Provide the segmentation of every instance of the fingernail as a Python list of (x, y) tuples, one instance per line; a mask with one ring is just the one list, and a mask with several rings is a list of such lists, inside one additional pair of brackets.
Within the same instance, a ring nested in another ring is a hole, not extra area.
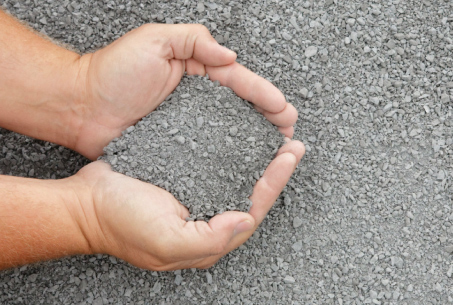
[(249, 221), (247, 220), (242, 222), (237, 225), (234, 231), (234, 235), (237, 235), (244, 232), (249, 231), (253, 229), (253, 224)]
[(285, 143), (287, 143), (291, 142), (291, 139), (289, 137), (285, 137), (284, 139)]

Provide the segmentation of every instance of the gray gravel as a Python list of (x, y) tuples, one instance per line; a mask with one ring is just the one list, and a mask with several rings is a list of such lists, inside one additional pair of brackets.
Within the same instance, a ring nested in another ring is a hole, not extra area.
[[(0, 272), (0, 304), (339, 304), (453, 304), (453, 117), (453, 24), (453, 3), (449, 1), (347, 1), (331, 0), (309, 1), (217, 1), (213, 2), (179, 1), (144, 2), (130, 1), (2, 1), (2, 5), (36, 29), (83, 52), (95, 50), (145, 22), (177, 23), (196, 22), (205, 24), (220, 43), (238, 52), (238, 61), (273, 82), (300, 111), (295, 138), (306, 142), (307, 154), (280, 198), (262, 225), (249, 241), (208, 270), (189, 270), (160, 273), (140, 270), (114, 258), (102, 255), (70, 258)], [(87, 161), (76, 154), (54, 145), (29, 139), (7, 131), (1, 131), (0, 169), (4, 174), (58, 178), (72, 174)], [(201, 98), (209, 92), (199, 91), (196, 96)]]
[(178, 200), (188, 208), (191, 215), (188, 219), (207, 220), (217, 214), (229, 210), (236, 210), (248, 212), (251, 205), (250, 197), (255, 183), (275, 156), (278, 149), (283, 143), (283, 137), (275, 127), (253, 108), (251, 104), (241, 99), (229, 88), (220, 86), (206, 78), (192, 76), (184, 77), (177, 89), (167, 99), (162, 105), (135, 125), (128, 128), (121, 137), (113, 140), (104, 150), (105, 155), (100, 158), (107, 162), (116, 171), (158, 186), (174, 194)]

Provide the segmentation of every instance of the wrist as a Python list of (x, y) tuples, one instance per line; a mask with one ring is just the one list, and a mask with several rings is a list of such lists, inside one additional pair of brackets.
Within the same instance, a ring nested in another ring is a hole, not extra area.
[(65, 186), (67, 196), (66, 207), (70, 214), (71, 214), (74, 227), (76, 228), (80, 235), (80, 239), (85, 243), (84, 254), (88, 254), (107, 253), (107, 243), (104, 236), (95, 207), (95, 202), (94, 193), (98, 180), (102, 177), (93, 177), (86, 174), (86, 169), (82, 168), (77, 174), (61, 181)]
[[(39, 139), (48, 141), (72, 148), (75, 141), (74, 128), (82, 124), (74, 102), (78, 96), (77, 79), (79, 54), (51, 45), (47, 49), (42, 46), (42, 53), (50, 53), (46, 55), (38, 54), (26, 54), (16, 58), (13, 54), (4, 57), (0, 56), (0, 63), (8, 73), (0, 73), (0, 101), (2, 109), (0, 113), (0, 126), (7, 129)], [(11, 50), (20, 53), (28, 53), (22, 50)]]
[(0, 126), (7, 129), (39, 139), (56, 143), (78, 151), (91, 158), (97, 157), (87, 153), (88, 149), (79, 149), (81, 129), (86, 128), (87, 115), (90, 111), (86, 96), (86, 76), (87, 60), (90, 56), (83, 56), (84, 60), (76, 53), (65, 49), (38, 35), (20, 24), (17, 20), (0, 10), (0, 68), (6, 73), (0, 73)]
[(67, 225), (71, 233), (72, 239), (72, 245), (71, 254), (82, 254), (87, 255), (96, 253), (95, 252), (93, 243), (90, 237), (90, 232), (87, 230), (85, 212), (83, 208), (82, 202), (89, 200), (89, 190), (85, 189), (86, 186), (75, 179), (73, 177), (51, 181), (58, 184), (55, 188), (59, 190), (59, 196), (68, 216)]
[(71, 137), (73, 141), (68, 147), (78, 152), (91, 160), (95, 160), (103, 153), (103, 149), (112, 139), (121, 135), (121, 130), (113, 127), (118, 124), (105, 119), (108, 115), (108, 104), (103, 104), (99, 102), (107, 99), (92, 88), (98, 82), (97, 75), (90, 72), (91, 61), (95, 53), (91, 53), (81, 56), (72, 70), (74, 75), (76, 75), (74, 82), (74, 89), (72, 95), (72, 114), (74, 118), (72, 121), (74, 123), (71, 128), (73, 133)]

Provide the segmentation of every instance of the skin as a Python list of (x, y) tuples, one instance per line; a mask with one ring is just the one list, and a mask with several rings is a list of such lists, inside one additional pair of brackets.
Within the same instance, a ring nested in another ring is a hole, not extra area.
[(98, 161), (87, 165), (72, 177), (59, 180), (42, 180), (4, 176), (0, 176), (0, 249), (0, 269), (69, 255), (103, 253), (117, 256), (141, 268), (156, 270), (170, 270), (188, 268), (207, 268), (216, 263), (222, 256), (238, 247), (248, 239), (265, 217), (292, 174), (305, 151), (302, 143), (291, 139), (298, 112), (271, 83), (237, 63), (235, 53), (217, 44), (205, 27), (198, 25), (144, 25), (128, 33), (108, 46), (94, 53), (81, 56), (58, 46), (32, 32), (4, 12), (0, 11), (0, 70), (9, 72), (0, 74), (0, 126), (29, 136), (63, 145), (95, 160), (102, 152), (103, 147), (124, 130), (155, 109), (176, 87), (184, 73), (204, 75), (208, 73), (211, 79), (231, 88), (240, 96), (255, 104), (256, 108), (286, 136), (286, 142), (255, 186), (250, 198), (253, 204), (249, 213), (230, 211), (214, 217), (208, 222), (184, 220), (190, 214), (171, 194), (157, 187), (111, 171), (108, 165)]

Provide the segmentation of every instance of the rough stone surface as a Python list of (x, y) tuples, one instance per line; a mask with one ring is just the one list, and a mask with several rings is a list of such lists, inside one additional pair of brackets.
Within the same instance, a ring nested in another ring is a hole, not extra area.
[[(134, 268), (118, 259), (104, 255), (72, 257), (0, 272), (0, 304), (361, 304), (451, 304), (453, 300), (453, 198), (453, 28), (453, 1), (400, 0), (380, 1), (361, 0), (211, 1), (163, 1), (34, 1), (0, 0), (4, 8), (39, 30), (83, 53), (102, 47), (130, 30), (146, 22), (171, 23), (201, 23), (208, 27), (217, 41), (238, 52), (238, 61), (275, 84), (300, 112), (295, 137), (306, 144), (307, 154), (266, 219), (249, 241), (208, 270), (188, 270), (158, 273)], [(0, 169), (3, 174), (48, 178), (60, 178), (73, 174), (88, 161), (66, 149), (2, 130), (0, 134)], [(317, 48), (317, 53), (308, 59), (304, 51), (311, 46)], [(199, 91), (192, 96), (201, 98), (210, 92)]]

